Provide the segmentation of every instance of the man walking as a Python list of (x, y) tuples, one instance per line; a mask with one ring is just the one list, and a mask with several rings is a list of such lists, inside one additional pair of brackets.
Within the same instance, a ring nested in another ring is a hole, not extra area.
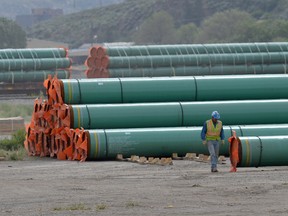
[(219, 151), (220, 139), (223, 145), (224, 143), (225, 145), (225, 137), (223, 129), (222, 122), (218, 119), (220, 119), (220, 115), (217, 111), (213, 111), (210, 119), (205, 122), (203, 126), (201, 134), (202, 142), (205, 145), (207, 145), (210, 154), (211, 168), (211, 172), (218, 172), (217, 167), (217, 166)]

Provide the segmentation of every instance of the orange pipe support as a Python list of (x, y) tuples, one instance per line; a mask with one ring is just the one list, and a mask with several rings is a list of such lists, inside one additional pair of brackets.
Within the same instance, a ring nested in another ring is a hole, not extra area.
[(231, 165), (230, 172), (236, 172), (237, 170), (237, 165), (239, 162), (239, 153), (240, 141), (236, 134), (236, 133), (233, 129), (232, 134), (234, 135), (227, 139), (230, 144), (229, 148), (230, 158)]

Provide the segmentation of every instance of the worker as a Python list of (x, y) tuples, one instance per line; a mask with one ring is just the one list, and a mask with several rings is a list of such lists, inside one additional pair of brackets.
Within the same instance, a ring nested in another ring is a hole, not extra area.
[(220, 115), (217, 111), (213, 111), (210, 119), (206, 121), (205, 122), (202, 129), (201, 136), (202, 141), (203, 145), (207, 145), (210, 156), (211, 166), (211, 172), (218, 172), (217, 167), (218, 157), (219, 153), (220, 139), (223, 146), (225, 143), (225, 137), (223, 129), (222, 122), (218, 119), (220, 119)]

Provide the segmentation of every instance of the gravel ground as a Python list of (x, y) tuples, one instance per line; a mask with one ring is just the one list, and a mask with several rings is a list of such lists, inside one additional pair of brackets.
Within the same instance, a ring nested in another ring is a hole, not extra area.
[[(61, 161), (51, 158), (31, 157), (24, 161), (0, 161), (0, 215), (7, 216), (21, 215), (25, 216), (52, 215), (66, 216), (75, 215), (122, 215), (128, 216), (143, 215), (164, 216), (189, 215), (238, 216), (272, 215), (287, 216), (288, 212), (288, 166), (278, 167), (241, 168), (235, 173), (229, 173), (230, 166), (229, 162), (219, 165), (219, 173), (210, 173), (209, 164), (200, 162), (181, 160), (174, 160), (172, 165), (168, 166), (152, 165), (142, 165), (130, 162), (110, 161), (98, 161), (81, 163), (74, 161)], [(31, 104), (33, 107), (34, 100), (20, 100), (9, 101), (12, 103)]]
[(97, 161), (80, 163), (75, 161), (61, 161), (51, 158), (35, 158), (31, 157), (25, 161), (0, 161), (0, 215), (86, 215), (169, 215), (212, 215), (216, 216), (257, 215), (288, 215), (288, 207), (287, 203), (288, 195), (288, 167), (239, 168), (236, 173), (229, 173), (229, 162), (219, 165), (219, 173), (210, 173), (209, 163), (181, 160), (174, 160), (172, 165), (163, 166), (159, 165), (143, 165), (131, 162), (109, 161)]

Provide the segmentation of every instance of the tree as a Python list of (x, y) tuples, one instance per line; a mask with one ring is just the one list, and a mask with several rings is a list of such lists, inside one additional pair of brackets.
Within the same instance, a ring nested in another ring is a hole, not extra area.
[(177, 42), (183, 44), (190, 44), (194, 42), (195, 38), (196, 36), (197, 38), (198, 30), (197, 26), (193, 23), (188, 23), (190, 24), (183, 25), (178, 29), (177, 30)]
[(236, 10), (227, 10), (229, 11), (220, 12), (215, 14), (209, 18), (205, 20), (201, 26), (199, 35), (196, 40), (197, 43), (211, 43), (232, 42), (246, 42), (251, 41), (251, 37), (250, 37), (253, 32), (253, 26), (256, 22), (254, 18), (248, 13)]
[(145, 43), (148, 44), (161, 44), (174, 43), (176, 40), (176, 30), (174, 26), (174, 20), (172, 16), (166, 12), (162, 11), (155, 13), (150, 17), (144, 21), (140, 28), (136, 33), (134, 39), (136, 43), (141, 44)]
[(9, 20), (5, 18), (0, 18), (0, 47), (1, 49), (10, 48), (25, 48), (26, 46), (26, 34), (24, 30), (18, 25), (13, 21)]
[(288, 39), (288, 21), (284, 20), (276, 19), (268, 19), (266, 20), (260, 20), (256, 22), (255, 23), (253, 27), (254, 31), (253, 37), (255, 41), (263, 42), (274, 41), (287, 41)]

